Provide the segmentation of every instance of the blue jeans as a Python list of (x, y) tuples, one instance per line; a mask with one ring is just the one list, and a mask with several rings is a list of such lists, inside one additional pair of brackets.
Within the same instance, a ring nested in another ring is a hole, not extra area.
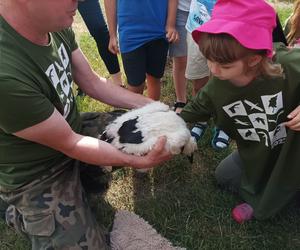
[(95, 39), (99, 53), (106, 66), (106, 67), (110, 74), (114, 74), (119, 72), (120, 68), (117, 56), (113, 54), (108, 50), (109, 40), (109, 34), (107, 26), (103, 16), (101, 8), (98, 0), (86, 0), (82, 2), (78, 2), (78, 9), (92, 37)]

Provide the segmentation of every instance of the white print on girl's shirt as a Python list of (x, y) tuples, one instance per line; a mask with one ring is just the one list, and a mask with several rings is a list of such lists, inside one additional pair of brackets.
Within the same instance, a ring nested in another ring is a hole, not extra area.
[(249, 101), (251, 100), (240, 100), (230, 104), (223, 107), (223, 109), (227, 114), (231, 118), (232, 118), (239, 134), (245, 140), (263, 142), (265, 146), (273, 148), (277, 145), (284, 143), (287, 134), (286, 129), (283, 123), (278, 124), (278, 120), (280, 116), (284, 113), (283, 107), (282, 92), (272, 95), (265, 95), (260, 97), (260, 103)]

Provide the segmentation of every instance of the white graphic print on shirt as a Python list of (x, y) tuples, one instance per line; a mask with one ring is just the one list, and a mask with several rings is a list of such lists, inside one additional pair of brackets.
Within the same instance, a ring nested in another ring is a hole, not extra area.
[(73, 102), (72, 85), (73, 82), (70, 68), (70, 60), (65, 48), (63, 44), (61, 44), (58, 50), (58, 54), (60, 59), (60, 62), (55, 62), (51, 64), (48, 68), (45, 73), (49, 78), (55, 88), (57, 92), (61, 102), (64, 108), (64, 115), (63, 113), (64, 118), (66, 118), (70, 112), (71, 104)]
[(233, 119), (237, 127), (238, 132), (244, 140), (247, 140), (260, 142), (262, 141), (266, 147), (274, 147), (285, 142), (286, 134), (286, 129), (283, 123), (278, 124), (278, 119), (284, 111), (283, 109), (282, 92), (273, 95), (269, 95), (261, 96), (261, 103), (254, 103), (249, 100), (240, 100), (225, 106), (223, 108), (227, 115)]

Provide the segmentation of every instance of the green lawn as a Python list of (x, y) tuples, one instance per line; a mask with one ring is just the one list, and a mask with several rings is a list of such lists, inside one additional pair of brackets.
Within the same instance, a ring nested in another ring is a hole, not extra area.
[[(122, 169), (114, 172), (111, 186), (104, 198), (92, 197), (92, 203), (100, 222), (109, 228), (112, 224), (114, 210), (119, 209), (127, 209), (135, 212), (145, 219), (160, 233), (177, 245), (191, 249), (300, 249), (300, 202), (293, 203), (274, 218), (266, 221), (251, 221), (243, 225), (239, 225), (233, 221), (230, 214), (232, 207), (241, 202), (238, 196), (219, 189), (216, 185), (214, 177), (214, 170), (217, 164), (236, 146), (232, 143), (230, 149), (220, 152), (213, 151), (210, 146), (211, 131), (207, 132), (204, 139), (199, 146), (199, 151), (195, 154), (193, 165), (183, 156), (177, 156), (166, 164), (152, 171), (145, 177), (136, 176), (132, 169)], [(107, 76), (105, 68), (97, 53), (95, 44), (89, 35), (83, 30), (76, 29), (80, 45), (93, 67), (99, 74)], [(0, 250), (30, 249), (29, 243), (22, 237), (15, 234), (0, 221)], [(174, 101), (175, 96), (170, 74), (170, 63), (163, 81), (162, 101), (170, 104)], [(103, 111), (112, 109), (86, 97), (78, 99), (79, 106), (82, 111)], [(281, 8), (279, 12), (280, 17), (283, 22), (290, 12), (289, 8)], [(76, 25), (81, 22), (79, 17)]]

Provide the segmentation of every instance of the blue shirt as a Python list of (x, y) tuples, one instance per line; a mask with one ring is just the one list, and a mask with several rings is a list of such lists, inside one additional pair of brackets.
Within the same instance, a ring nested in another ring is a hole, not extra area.
[(156, 39), (165, 38), (166, 34), (166, 25), (168, 6), (168, 0), (118, 0), (117, 3), (118, 32), (119, 34), (119, 43), (121, 52), (124, 53), (129, 52), (139, 47), (148, 42)]

